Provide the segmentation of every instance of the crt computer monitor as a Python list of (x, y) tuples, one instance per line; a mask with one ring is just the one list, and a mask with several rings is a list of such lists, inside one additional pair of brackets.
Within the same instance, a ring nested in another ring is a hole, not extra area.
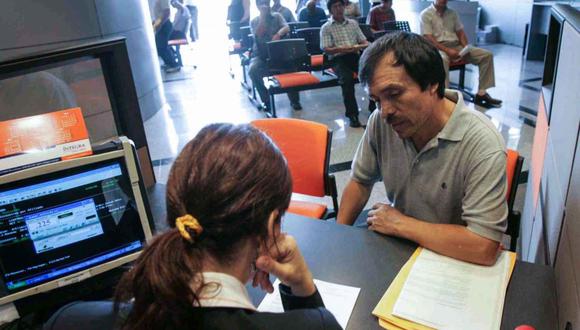
[(123, 148), (111, 152), (35, 167), (0, 177), (0, 305), (42, 292), (77, 282), (120, 266), (137, 258), (145, 243), (152, 235), (139, 183), (138, 170), (130, 143), (124, 138)]

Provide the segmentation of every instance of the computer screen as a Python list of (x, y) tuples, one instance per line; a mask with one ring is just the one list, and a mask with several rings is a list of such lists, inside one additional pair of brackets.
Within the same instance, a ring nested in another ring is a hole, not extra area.
[(0, 185), (0, 302), (7, 296), (51, 282), (53, 288), (67, 284), (66, 277), (72, 274), (82, 274), (75, 281), (91, 276), (90, 271), (83, 272), (135, 253), (141, 250), (150, 233), (146, 228), (147, 221), (142, 221), (142, 211), (136, 198), (125, 159), (118, 157), (11, 182)]

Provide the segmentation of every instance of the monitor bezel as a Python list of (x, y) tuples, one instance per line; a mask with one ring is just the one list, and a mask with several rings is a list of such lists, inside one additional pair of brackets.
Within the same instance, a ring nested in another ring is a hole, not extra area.
[[(123, 149), (81, 158), (68, 160), (35, 167), (5, 175), (0, 178), (0, 184), (7, 184), (29, 178), (80, 167), (88, 165), (93, 165), (97, 163), (118, 159), (125, 163), (138, 212), (140, 216), (140, 221), (145, 238), (145, 243), (150, 241), (153, 237), (149, 222), (143, 197), (139, 183), (139, 177), (137, 165), (132, 154), (132, 149), (128, 141), (123, 141)], [(50, 291), (61, 287), (80, 282), (84, 280), (103, 273), (121, 266), (136, 259), (141, 254), (141, 250), (119, 258), (49, 281), (27, 289), (0, 297), (0, 305), (8, 303), (37, 294)]]

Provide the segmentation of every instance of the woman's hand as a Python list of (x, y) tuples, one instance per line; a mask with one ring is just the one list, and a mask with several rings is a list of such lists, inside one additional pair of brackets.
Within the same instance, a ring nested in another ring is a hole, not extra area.
[[(279, 279), (284, 284), (290, 287), (294, 295), (303, 297), (312, 295), (316, 290), (311, 273), (302, 255), (299, 250), (295, 240), (292, 236), (282, 233), (277, 236), (275, 240), (270, 240), (267, 247), (262, 247), (261, 255), (256, 259), (256, 266), (259, 270), (254, 279), (254, 284), (259, 283), (266, 291), (270, 292), (267, 286), (264, 282), (264, 274), (267, 280), (267, 273), (271, 273)], [(258, 276), (258, 281), (255, 280)]]

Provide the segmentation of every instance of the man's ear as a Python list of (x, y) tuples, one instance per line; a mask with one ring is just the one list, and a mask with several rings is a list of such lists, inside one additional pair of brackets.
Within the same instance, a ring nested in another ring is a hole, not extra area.
[(439, 84), (434, 84), (430, 86), (429, 89), (431, 95), (437, 94), (437, 92), (439, 88)]

